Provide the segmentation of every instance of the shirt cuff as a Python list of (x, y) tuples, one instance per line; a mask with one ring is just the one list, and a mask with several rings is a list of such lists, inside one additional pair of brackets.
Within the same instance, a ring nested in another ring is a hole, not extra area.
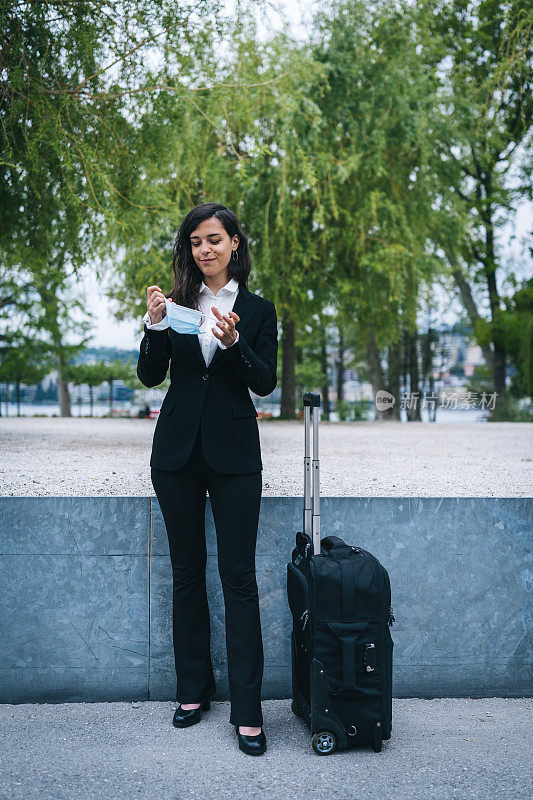
[(160, 322), (152, 324), (150, 322), (150, 317), (148, 311), (147, 311), (143, 318), (143, 322), (146, 326), (148, 330), (164, 330), (169, 327), (168, 317), (166, 315)]
[(239, 338), (239, 332), (240, 331), (236, 330), (236, 338), (234, 342), (229, 347), (222, 345), (221, 340), (217, 340), (218, 344), (219, 347), (224, 350), (228, 349), (233, 346), (235, 345)]

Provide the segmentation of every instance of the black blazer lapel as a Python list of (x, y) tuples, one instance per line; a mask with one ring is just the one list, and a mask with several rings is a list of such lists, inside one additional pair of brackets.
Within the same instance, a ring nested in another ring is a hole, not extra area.
[[(259, 297), (240, 284), (236, 299), (232, 310), (239, 316), (239, 322), (235, 324), (240, 336), (243, 332), (259, 305)], [(198, 339), (198, 334), (179, 334), (184, 336), (187, 341), (199, 360), (202, 367), (206, 368), (205, 362)], [(212, 359), (209, 365), (209, 369), (212, 369), (222, 357), (226, 351), (217, 346)]]

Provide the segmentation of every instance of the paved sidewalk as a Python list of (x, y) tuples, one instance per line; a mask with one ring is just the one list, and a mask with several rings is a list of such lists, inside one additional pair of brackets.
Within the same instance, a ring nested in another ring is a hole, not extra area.
[(426, 800), (460, 798), (487, 800), (517, 800), (533, 796), (531, 769), (532, 699), (393, 699), (393, 736), (377, 754), (370, 748), (338, 752), (322, 758), (313, 752), (307, 727), (291, 713), (289, 700), (262, 701), (268, 753), (256, 758), (241, 753), (229, 717), (229, 702), (213, 702), (200, 724), (179, 731), (171, 726), (175, 702), (0, 705), (0, 800), (58, 800), (140, 798), (163, 800), (217, 800), (225, 798), (261, 798), (265, 800), (311, 800), (333, 798), (344, 800)]

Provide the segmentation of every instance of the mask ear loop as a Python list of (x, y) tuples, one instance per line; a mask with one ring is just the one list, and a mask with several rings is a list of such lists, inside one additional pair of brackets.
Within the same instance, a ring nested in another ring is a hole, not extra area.
[(201, 320), (200, 324), (204, 324), (203, 323), (205, 319), (210, 319), (215, 322), (216, 322), (220, 321), (216, 318), (212, 316), (208, 315), (206, 315), (202, 313), (201, 316)]

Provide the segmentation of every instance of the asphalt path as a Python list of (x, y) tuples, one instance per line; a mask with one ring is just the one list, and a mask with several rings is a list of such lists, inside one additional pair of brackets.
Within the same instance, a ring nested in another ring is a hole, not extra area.
[(314, 753), (308, 728), (291, 712), (289, 700), (263, 700), (264, 731), (267, 737), (267, 753), (252, 757), (239, 751), (234, 727), (229, 724), (230, 702), (213, 702), (199, 724), (186, 729), (176, 729), (171, 725), (175, 702), (36, 704), (0, 705), (0, 797), (4, 800), (118, 800), (135, 798), (165, 800), (211, 800), (257, 798), (268, 800), (314, 800), (332, 798), (343, 800), (446, 800), (456, 798), (487, 800), (529, 800), (533, 795), (531, 748), (533, 726), (531, 698), (393, 699), (393, 727), (391, 740), (385, 741), (379, 754), (369, 747), (336, 752), (323, 757)]

